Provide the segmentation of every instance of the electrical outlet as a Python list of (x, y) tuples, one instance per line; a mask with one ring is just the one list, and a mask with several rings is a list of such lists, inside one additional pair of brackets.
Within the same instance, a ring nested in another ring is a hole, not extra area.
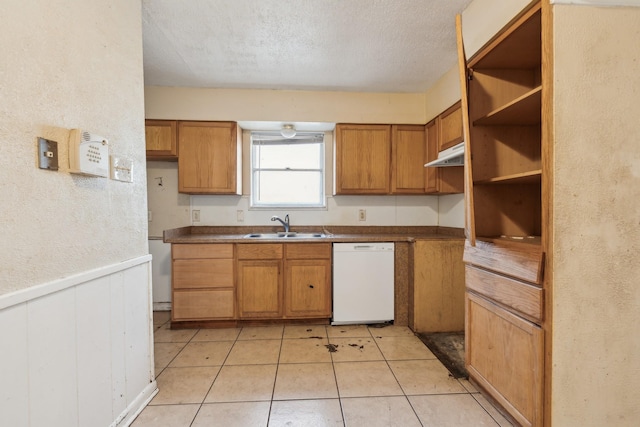
[(364, 209), (359, 209), (358, 214), (358, 220), (361, 221), (366, 221), (366, 210)]
[(200, 222), (200, 210), (193, 210), (192, 213), (192, 221), (195, 222)]
[(237, 210), (237, 222), (244, 222), (244, 211), (242, 210)]

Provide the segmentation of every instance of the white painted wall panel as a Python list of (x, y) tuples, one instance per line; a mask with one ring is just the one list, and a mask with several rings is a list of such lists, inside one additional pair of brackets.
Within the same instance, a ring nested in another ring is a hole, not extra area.
[(111, 423), (113, 419), (112, 406), (104, 403), (111, 401), (112, 392), (111, 385), (111, 326), (110, 321), (111, 313), (109, 277), (104, 277), (76, 287), (76, 311), (78, 392), (79, 410), (78, 417), (80, 426), (105, 426)]
[(0, 311), (0, 340), (2, 351), (0, 358), (0, 417), (2, 425), (17, 427), (25, 427), (29, 425), (29, 404), (28, 400), (29, 386), (29, 377), (24, 373), (28, 371), (27, 308), (24, 303)]
[(70, 288), (42, 297), (28, 303), (28, 366), (29, 388), (29, 406), (31, 426), (78, 426), (78, 390), (76, 316), (76, 295), (75, 288)]
[(126, 357), (125, 338), (123, 330), (126, 334), (125, 312), (125, 285), (120, 274), (109, 276), (110, 294), (110, 334), (109, 334), (111, 346), (110, 351), (111, 359), (112, 419), (114, 420), (127, 409), (128, 396), (126, 394)]
[(143, 264), (122, 272), (122, 281), (126, 291), (124, 316), (125, 320), (125, 351), (126, 373), (126, 395), (129, 401), (139, 394), (152, 380), (154, 376), (152, 355), (153, 347), (151, 297), (151, 291), (149, 285), (150, 266)]

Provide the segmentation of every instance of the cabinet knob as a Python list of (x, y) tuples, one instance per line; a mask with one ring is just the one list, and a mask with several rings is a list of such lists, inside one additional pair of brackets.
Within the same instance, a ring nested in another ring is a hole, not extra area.
[(314, 286), (315, 285), (310, 284), (308, 285), (310, 289), (311, 287), (313, 290)]

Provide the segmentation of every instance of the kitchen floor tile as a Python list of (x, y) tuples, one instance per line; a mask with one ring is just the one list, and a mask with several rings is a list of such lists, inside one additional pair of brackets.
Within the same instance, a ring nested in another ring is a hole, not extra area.
[(315, 338), (317, 337), (326, 338), (327, 336), (325, 325), (286, 325), (284, 328), (284, 333), (283, 338), (287, 339), (298, 338)]
[(236, 341), (233, 346), (229, 355), (225, 363), (227, 365), (260, 364), (277, 364), (279, 357), (281, 344), (281, 340), (248, 340), (246, 341)]
[(223, 329), (202, 329), (198, 331), (191, 341), (193, 342), (208, 341), (235, 341), (237, 338), (242, 328), (225, 328)]
[(476, 393), (471, 395), (489, 414), (497, 423), (501, 427), (513, 427), (513, 424), (509, 421), (493, 406), (489, 402), (484, 396), (479, 393)]
[[(169, 312), (154, 315), (154, 335), (155, 371), (159, 392), (133, 422), (132, 427), (161, 426), (179, 427), (188, 426), (202, 427), (210, 425), (268, 427), (296, 425), (307, 426), (461, 426), (514, 427), (467, 379), (454, 379), (442, 364), (409, 328), (402, 326), (336, 325), (298, 324), (206, 329), (170, 330)], [(329, 352), (329, 344), (335, 346), (336, 352)]]
[(348, 362), (334, 363), (334, 366), (340, 397), (362, 397), (403, 395), (403, 392), (386, 362), (382, 361), (377, 361), (373, 362)]
[(386, 360), (399, 360), (422, 359), (436, 359), (436, 357), (416, 336), (391, 336), (387, 337), (375, 338), (377, 344)]
[(223, 366), (215, 380), (211, 389), (205, 399), (206, 403), (219, 402), (258, 401), (270, 401), (272, 397), (276, 375), (277, 365), (253, 365)]
[(363, 337), (370, 338), (371, 334), (368, 327), (365, 325), (337, 325), (333, 326), (327, 326), (326, 329), (329, 338), (340, 338)]
[(200, 407), (198, 404), (186, 404), (184, 405), (168, 405), (148, 406), (142, 411), (131, 425), (131, 427), (156, 427), (160, 426), (173, 427), (190, 427), (193, 420)]
[(268, 422), (270, 406), (270, 402), (238, 402), (234, 403), (221, 403), (203, 404), (194, 421), (191, 427), (207, 427), (214, 426), (237, 427), (266, 427)]
[(325, 338), (321, 339), (315, 338), (297, 338), (293, 339), (284, 339), (282, 342), (279, 363), (309, 363), (320, 362), (331, 363), (331, 354), (327, 347), (329, 341)]
[(170, 329), (170, 324), (165, 324), (159, 329), (155, 331), (154, 336), (154, 342), (180, 342), (185, 343), (190, 341), (197, 332), (197, 329), (176, 329), (178, 330)]
[(273, 401), (269, 421), (269, 427), (304, 426), (344, 426), (340, 403), (339, 399), (322, 399), (320, 400), (301, 400)]
[(451, 376), (449, 372), (439, 360), (436, 359), (432, 360), (388, 361), (388, 363), (406, 395), (436, 394), (453, 393), (466, 393), (465, 389), (456, 379)]
[(189, 367), (187, 368), (167, 368), (158, 376), (157, 381), (159, 391), (149, 405), (196, 403), (202, 403), (214, 380), (221, 367)]
[(373, 338), (330, 338), (329, 343), (335, 347), (335, 352), (331, 353), (332, 360), (335, 362), (360, 361), (367, 361), (384, 360), (384, 358)]
[(458, 381), (469, 393), (479, 393), (479, 392), (475, 386), (467, 379), (461, 378), (459, 378)]
[(269, 326), (247, 327), (243, 327), (238, 337), (238, 340), (250, 340), (273, 339), (282, 339), (283, 335), (283, 330), (284, 328), (281, 324), (276, 326)]
[(388, 337), (411, 336), (416, 336), (411, 329), (406, 326), (389, 325), (389, 326), (380, 327), (370, 326), (369, 331), (373, 337)]
[(219, 341), (215, 342), (191, 342), (187, 344), (173, 360), (169, 366), (172, 367), (218, 366), (223, 364), (233, 344), (233, 341)]
[(307, 364), (279, 364), (277, 374), (273, 400), (310, 399), (337, 398), (338, 395), (334, 371), (331, 363), (311, 363)]
[(164, 368), (168, 366), (171, 361), (175, 358), (185, 345), (184, 343), (154, 343), (154, 364), (156, 368)]
[(422, 426), (419, 420), (405, 396), (392, 396), (388, 397), (380, 397), (348, 398), (342, 399), (342, 408), (344, 415), (345, 425), (348, 427), (357, 427), (361, 426), (374, 427), (401, 426), (403, 427)]
[(156, 325), (162, 325), (170, 321), (171, 319), (171, 312), (169, 311), (154, 311), (153, 314), (153, 324)]
[(410, 396), (408, 398), (417, 415), (425, 427), (458, 427), (463, 426), (486, 427), (497, 427), (498, 425), (491, 417), (470, 394), (452, 394), (448, 395)]

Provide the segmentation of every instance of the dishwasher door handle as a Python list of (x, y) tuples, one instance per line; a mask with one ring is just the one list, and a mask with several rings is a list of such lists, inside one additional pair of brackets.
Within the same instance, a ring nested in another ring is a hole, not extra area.
[(373, 245), (354, 245), (353, 248), (355, 250), (368, 250), (375, 249), (375, 246)]

